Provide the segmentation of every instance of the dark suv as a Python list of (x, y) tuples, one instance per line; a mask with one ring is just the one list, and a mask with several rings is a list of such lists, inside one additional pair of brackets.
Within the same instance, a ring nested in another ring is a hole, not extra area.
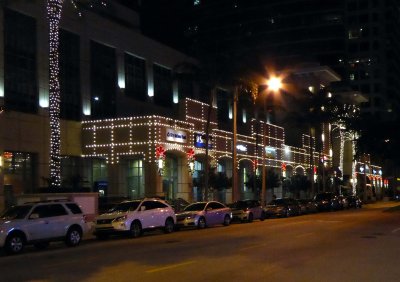
[(39, 249), (47, 247), (50, 241), (63, 240), (69, 246), (76, 246), (80, 243), (83, 233), (87, 231), (87, 226), (84, 215), (81, 209), (75, 202), (63, 201), (47, 201), (43, 202), (34, 202), (13, 206), (5, 210), (0, 216), (0, 246), (9, 254), (21, 253), (25, 244), (32, 244)]
[(314, 199), (317, 205), (317, 209), (320, 211), (327, 211), (338, 210), (342, 208), (339, 197), (338, 196), (331, 192), (323, 192), (315, 195)]

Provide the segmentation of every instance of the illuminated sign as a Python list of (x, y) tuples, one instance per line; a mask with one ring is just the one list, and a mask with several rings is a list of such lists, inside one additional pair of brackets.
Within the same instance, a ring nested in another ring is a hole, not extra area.
[(267, 158), (271, 158), (276, 159), (277, 155), (277, 153), (276, 148), (270, 147), (271, 146), (266, 146), (265, 149), (265, 153)]
[(186, 132), (177, 130), (172, 130), (174, 129), (167, 128), (166, 133), (166, 140), (168, 141), (182, 143), (186, 143), (187, 141), (187, 136)]
[(239, 144), (236, 146), (238, 151), (243, 152), (247, 152), (247, 147), (245, 145)]
[[(204, 134), (200, 134), (196, 133), (195, 136), (195, 141), (194, 146), (197, 148), (205, 148), (206, 146), (206, 135)], [(209, 136), (208, 141), (208, 147), (209, 149), (212, 148), (212, 138), (213, 137)]]

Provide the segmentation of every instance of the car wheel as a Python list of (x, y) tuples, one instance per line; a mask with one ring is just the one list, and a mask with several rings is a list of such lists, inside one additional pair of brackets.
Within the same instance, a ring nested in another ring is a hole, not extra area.
[(285, 213), (284, 217), (290, 217), (290, 213), (288, 209), (285, 211)]
[(231, 220), (229, 215), (225, 215), (223, 223), (224, 226), (226, 226), (230, 225), (230, 222)]
[(206, 222), (204, 217), (200, 217), (198, 221), (197, 227), (200, 229), (202, 229), (206, 227)]
[(49, 242), (39, 242), (34, 244), (33, 244), (36, 249), (41, 250), (45, 249), (49, 246)]
[(172, 219), (171, 218), (167, 218), (169, 219), (166, 219), (164, 230), (165, 233), (169, 233), (173, 232), (174, 228), (174, 223)]
[(253, 214), (251, 213), (249, 213), (248, 218), (248, 223), (251, 223), (253, 220)]
[(266, 217), (266, 216), (265, 212), (261, 212), (260, 219), (260, 221), (264, 221)]
[(140, 223), (138, 221), (134, 221), (134, 223), (133, 221), (130, 227), (130, 235), (132, 238), (136, 238), (140, 236), (141, 236), (142, 232), (142, 228)]
[(24, 235), (16, 233), (18, 234), (11, 234), (7, 239), (4, 246), (5, 250), (7, 254), (17, 254), (22, 252), (25, 244), (25, 241), (23, 236)]
[(82, 232), (80, 228), (76, 227), (71, 227), (68, 231), (66, 237), (65, 242), (67, 246), (72, 247), (78, 246), (80, 244), (82, 237)]

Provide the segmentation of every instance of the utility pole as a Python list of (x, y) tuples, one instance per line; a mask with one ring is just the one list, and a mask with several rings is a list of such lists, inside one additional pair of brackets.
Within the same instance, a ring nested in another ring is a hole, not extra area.
[(237, 164), (237, 112), (238, 90), (238, 86), (235, 86), (233, 96), (234, 94), (233, 105), (233, 143), (232, 154), (233, 158), (232, 163), (232, 192), (233, 202), (234, 202), (240, 199), (239, 191), (238, 186)]

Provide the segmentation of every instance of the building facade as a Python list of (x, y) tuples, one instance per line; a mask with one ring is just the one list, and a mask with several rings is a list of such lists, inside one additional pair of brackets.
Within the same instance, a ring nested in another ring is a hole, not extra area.
[[(247, 129), (237, 135), (237, 149), (238, 167), (232, 167), (232, 132), (221, 128), (219, 120), (220, 107), (212, 106), (211, 110), (200, 88), (191, 77), (176, 75), (178, 64), (196, 64), (196, 60), (144, 36), (139, 31), (139, 19), (136, 13), (114, 3), (104, 7), (75, 6), (64, 2), (60, 34), (60, 51), (62, 187), (70, 191), (78, 190), (95, 191), (105, 196), (121, 196), (131, 198), (147, 196), (162, 196), (168, 199), (181, 198), (191, 201), (212, 197), (228, 202), (232, 200), (232, 195), (230, 179), (234, 170), (238, 171), (239, 190), (242, 198), (259, 198), (257, 185), (251, 185), (251, 176), (259, 175), (263, 163), (274, 170), (279, 179), (297, 174), (302, 175), (312, 175), (320, 158), (306, 134), (300, 146), (286, 146), (284, 127), (249, 118), (242, 121)], [(7, 202), (14, 195), (40, 192), (48, 186), (50, 135), (48, 112), (49, 102), (49, 88), (48, 29), (46, 17), (46, 1), (29, 1), (17, 0), (2, 3), (0, 14), (0, 23), (4, 32), (0, 36), (0, 102), (2, 109), (0, 116), (0, 188), (1, 202)], [(204, 170), (209, 163), (214, 176), (213, 190), (204, 187)], [(281, 184), (277, 183), (275, 189), (268, 192), (285, 195)], [(381, 177), (376, 169), (368, 172), (375, 177)], [(207, 128), (208, 111), (210, 115), (209, 131)], [(209, 142), (204, 141), (208, 130)]]

